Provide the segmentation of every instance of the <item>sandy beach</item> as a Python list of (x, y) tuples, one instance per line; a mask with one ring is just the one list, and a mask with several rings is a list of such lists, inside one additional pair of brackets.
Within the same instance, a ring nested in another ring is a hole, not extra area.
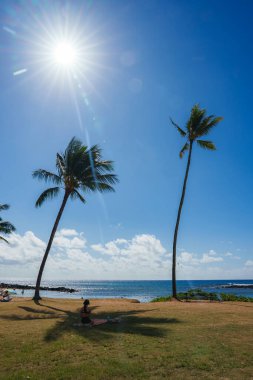
[(91, 300), (92, 315), (96, 318), (121, 317), (120, 323), (103, 325), (92, 328), (75, 326), (79, 321), (79, 310), (82, 305), (82, 300), (57, 299), (44, 299), (38, 304), (27, 298), (14, 298), (10, 303), (0, 303), (0, 330), (1, 338), (0, 375), (1, 379), (98, 379), (162, 379), (166, 378), (181, 379), (252, 379), (252, 350), (253, 338), (252, 319), (253, 305), (248, 303), (225, 303), (201, 302), (185, 303), (179, 302), (155, 303), (137, 303), (132, 300), (121, 299)]

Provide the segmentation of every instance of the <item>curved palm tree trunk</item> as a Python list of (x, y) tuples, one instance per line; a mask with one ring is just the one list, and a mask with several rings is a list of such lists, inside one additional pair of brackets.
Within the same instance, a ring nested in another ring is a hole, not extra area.
[(192, 147), (193, 141), (190, 141), (190, 145), (188, 159), (185, 176), (184, 181), (181, 198), (178, 211), (177, 217), (174, 234), (173, 245), (173, 249), (172, 270), (172, 296), (177, 299), (176, 280), (176, 255), (177, 239), (178, 231), (180, 220), (182, 208), (184, 201), (185, 194), (188, 176), (191, 161)]
[(40, 300), (41, 298), (39, 293), (41, 280), (46, 261), (56, 232), (59, 222), (65, 207), (67, 201), (70, 194), (69, 193), (65, 191), (64, 197), (59, 211), (54, 224), (48, 243), (43, 259), (41, 263), (36, 283), (36, 286), (34, 295), (33, 300)]

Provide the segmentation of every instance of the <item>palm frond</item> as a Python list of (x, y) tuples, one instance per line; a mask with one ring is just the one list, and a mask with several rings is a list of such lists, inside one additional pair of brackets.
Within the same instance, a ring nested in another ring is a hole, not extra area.
[(78, 198), (82, 203), (86, 203), (86, 201), (82, 195), (76, 190), (76, 189), (72, 191), (70, 195), (70, 198), (73, 200)]
[(206, 114), (206, 110), (200, 108), (199, 104), (195, 104), (192, 108), (190, 118), (187, 123), (186, 125), (186, 129), (187, 129), (190, 136), (191, 138), (198, 128), (198, 127), (204, 118)]
[(213, 142), (205, 140), (197, 140), (197, 143), (201, 148), (209, 150), (216, 150), (216, 148), (214, 144), (213, 143)]
[(1, 219), (0, 224), (0, 232), (5, 234), (9, 234), (15, 231), (16, 229), (11, 223), (7, 221), (2, 221)]
[(62, 155), (64, 160), (65, 166), (65, 175), (69, 175), (73, 170), (75, 165), (81, 157), (82, 153), (86, 148), (87, 147), (82, 146), (82, 142), (76, 138), (74, 137), (73, 137), (67, 147), (63, 155)]
[[(1, 217), (0, 218), (0, 233), (9, 234), (10, 234), (16, 230), (16, 228), (11, 223), (7, 221), (3, 221)], [(6, 210), (9, 209), (10, 206), (7, 204), (3, 204), (1, 205), (0, 206), (0, 211)], [(7, 244), (8, 242), (6, 239), (1, 236), (0, 235), (0, 240), (4, 240)]]
[(114, 169), (114, 165), (113, 161), (97, 161), (97, 159), (94, 163), (95, 168), (97, 172), (101, 173), (108, 172), (112, 172)]
[(98, 173), (97, 178), (97, 179), (99, 182), (103, 182), (111, 185), (114, 185), (119, 182), (119, 180), (117, 176), (118, 175), (112, 174), (102, 174), (102, 175)]
[(35, 204), (36, 207), (40, 207), (43, 203), (45, 200), (55, 198), (53, 197), (57, 196), (60, 190), (60, 188), (58, 187), (53, 187), (55, 188), (50, 188), (46, 190), (40, 195)]
[(51, 182), (57, 184), (61, 184), (62, 180), (61, 177), (55, 174), (43, 169), (37, 169), (39, 170), (35, 170), (32, 174), (33, 178), (36, 178), (40, 180), (44, 180), (46, 182)]
[(213, 115), (211, 115), (203, 120), (196, 132), (196, 136), (199, 137), (203, 136), (208, 134), (212, 128), (218, 124), (219, 122), (223, 120), (223, 118), (221, 117), (216, 117)]
[(73, 137), (69, 143), (65, 151), (66, 156), (67, 155), (77, 151), (83, 147), (82, 142), (78, 139), (75, 137)]
[(0, 235), (0, 240), (2, 240), (8, 244), (9, 244), (9, 243), (6, 239), (1, 236)]
[(103, 182), (112, 185), (117, 183), (118, 179), (116, 175), (111, 173), (114, 169), (113, 161), (107, 160), (101, 160), (101, 149), (96, 144), (88, 151), (83, 155), (82, 159), (79, 164), (81, 164), (74, 169), (79, 169), (75, 176), (78, 178), (78, 182), (84, 186), (87, 186), (87, 191), (92, 190), (96, 190), (96, 182)]
[(109, 173), (113, 171), (113, 162), (109, 161), (110, 162), (94, 162), (93, 165), (91, 164), (85, 168), (85, 169), (82, 174), (84, 178), (85, 177), (89, 177), (91, 175), (95, 176), (107, 174), (109, 171)]
[(188, 142), (186, 142), (181, 150), (179, 154), (180, 158), (182, 158), (185, 152), (185, 151), (189, 150), (189, 146)]
[(94, 191), (98, 190), (96, 191), (103, 192), (115, 192), (115, 190), (112, 186), (107, 183), (96, 181), (98, 182), (94, 183), (94, 187), (92, 190), (90, 187), (90, 190)]
[(92, 172), (90, 175), (85, 177), (81, 182), (80, 180), (80, 185), (85, 192), (94, 191), (98, 190), (98, 183), (102, 184), (103, 183), (107, 185), (111, 186), (119, 182), (118, 178), (116, 175), (112, 174), (99, 174), (98, 172), (96, 176), (94, 176)]
[(88, 159), (88, 155), (87, 148), (86, 146), (82, 146), (80, 141), (78, 140), (68, 149), (65, 152), (63, 156), (65, 167), (64, 176), (67, 177), (74, 177), (79, 175), (80, 174), (80, 170), (84, 167), (85, 163)]
[(4, 204), (0, 205), (0, 211), (8, 210), (10, 206), (7, 204)]
[(174, 125), (182, 137), (185, 137), (186, 136), (186, 132), (182, 129), (170, 118), (170, 120), (173, 125), (173, 127)]
[(58, 170), (59, 176), (64, 176), (66, 169), (64, 159), (64, 157), (58, 153), (57, 152), (56, 159), (56, 166)]

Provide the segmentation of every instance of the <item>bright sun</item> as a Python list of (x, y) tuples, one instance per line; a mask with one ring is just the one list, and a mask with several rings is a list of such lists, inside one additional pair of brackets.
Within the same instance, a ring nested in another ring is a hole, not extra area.
[(56, 65), (65, 68), (72, 68), (76, 65), (77, 61), (77, 51), (74, 45), (71, 41), (64, 40), (56, 44), (53, 50), (53, 60)]

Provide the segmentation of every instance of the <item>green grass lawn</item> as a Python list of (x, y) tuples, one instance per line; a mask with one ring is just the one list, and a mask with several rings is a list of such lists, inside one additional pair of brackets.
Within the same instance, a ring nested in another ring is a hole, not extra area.
[(15, 299), (9, 303), (0, 303), (0, 378), (5, 380), (24, 379), (99, 379), (185, 379), (253, 379), (253, 331), (252, 327), (253, 317), (253, 304), (243, 303), (229, 303), (195, 302), (186, 303), (176, 302), (143, 304), (130, 302), (126, 300), (91, 301), (94, 317), (121, 316), (122, 320), (117, 324), (106, 324), (92, 328), (74, 326), (79, 320), (78, 310), (82, 305), (81, 301), (74, 300), (44, 299), (38, 304), (26, 299)]

